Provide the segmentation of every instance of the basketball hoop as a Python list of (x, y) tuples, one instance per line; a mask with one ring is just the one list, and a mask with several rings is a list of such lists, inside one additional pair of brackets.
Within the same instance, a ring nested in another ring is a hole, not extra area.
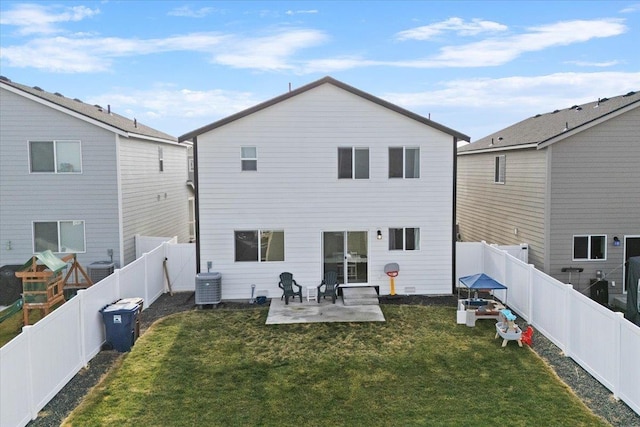
[(386, 264), (384, 268), (384, 272), (390, 277), (390, 295), (394, 296), (395, 294), (395, 283), (394, 278), (398, 276), (399, 270), (399, 265), (396, 263), (388, 263), (390, 264)]

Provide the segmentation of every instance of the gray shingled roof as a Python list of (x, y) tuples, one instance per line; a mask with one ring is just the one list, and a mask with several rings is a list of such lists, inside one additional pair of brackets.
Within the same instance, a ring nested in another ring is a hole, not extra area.
[(611, 98), (605, 98), (585, 104), (551, 112), (534, 116), (517, 123), (480, 139), (470, 144), (458, 148), (459, 153), (490, 149), (499, 150), (506, 147), (535, 144), (539, 145), (558, 137), (569, 131), (580, 131), (581, 127), (585, 129), (589, 127), (589, 124), (597, 120), (633, 104), (640, 106), (640, 92), (637, 91)]
[(79, 114), (98, 121), (104, 124), (130, 134), (134, 134), (176, 142), (178, 138), (149, 127), (133, 120), (117, 114), (112, 111), (108, 112), (106, 107), (101, 107), (94, 105), (87, 104), (78, 99), (74, 99), (68, 98), (58, 93), (52, 93), (45, 91), (38, 87), (31, 87), (13, 82), (5, 77), (0, 77), (0, 84), (10, 86), (21, 91), (50, 102)]
[(227, 117), (180, 136), (179, 141), (186, 141), (224, 125), (254, 113), (324, 84), (330, 84), (380, 105), (391, 110), (434, 128), (455, 137), (459, 140), (466, 141), (471, 140), (468, 136), (410, 111), (404, 109), (396, 105), (367, 93), (328, 76), (294, 90)]

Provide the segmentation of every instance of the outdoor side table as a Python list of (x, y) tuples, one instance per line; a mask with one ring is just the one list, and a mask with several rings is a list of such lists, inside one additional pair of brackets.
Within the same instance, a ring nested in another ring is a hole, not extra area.
[(311, 301), (312, 300), (317, 301), (317, 287), (307, 286), (307, 302)]

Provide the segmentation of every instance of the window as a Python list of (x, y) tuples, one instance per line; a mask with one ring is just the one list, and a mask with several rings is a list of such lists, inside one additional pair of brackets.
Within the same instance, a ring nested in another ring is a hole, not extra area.
[(420, 228), (389, 228), (389, 250), (420, 250), (419, 240), (420, 241)]
[(33, 223), (33, 239), (34, 252), (42, 252), (46, 250), (61, 253), (74, 253), (85, 252), (85, 238), (84, 221), (73, 220), (75, 221), (60, 221), (38, 222)]
[(249, 231), (235, 231), (235, 262), (241, 262), (248, 261), (261, 262), (284, 261), (284, 231), (247, 230)]
[(494, 170), (494, 183), (505, 184), (505, 177), (506, 159), (505, 155), (500, 155), (495, 157)]
[(256, 147), (241, 147), (241, 171), (257, 171), (257, 151)]
[(389, 178), (420, 178), (420, 148), (398, 147), (389, 147)]
[(584, 260), (606, 260), (607, 239), (605, 235), (575, 235), (573, 238), (573, 261)]
[(29, 141), (30, 169), (32, 173), (81, 173), (81, 158), (80, 141), (52, 141)]
[(369, 148), (341, 147), (338, 150), (338, 179), (369, 179)]
[(159, 167), (159, 171), (162, 172), (164, 171), (164, 162), (163, 151), (162, 147), (158, 147), (158, 155)]

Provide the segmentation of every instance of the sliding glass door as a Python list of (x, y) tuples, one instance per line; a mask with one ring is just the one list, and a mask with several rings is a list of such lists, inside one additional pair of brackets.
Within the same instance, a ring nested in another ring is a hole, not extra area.
[(337, 270), (339, 283), (343, 284), (356, 283), (368, 283), (368, 240), (366, 231), (339, 231), (335, 232), (323, 232), (323, 272), (325, 273), (330, 270)]

